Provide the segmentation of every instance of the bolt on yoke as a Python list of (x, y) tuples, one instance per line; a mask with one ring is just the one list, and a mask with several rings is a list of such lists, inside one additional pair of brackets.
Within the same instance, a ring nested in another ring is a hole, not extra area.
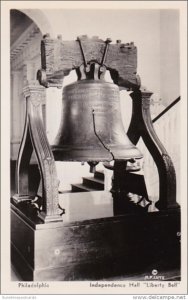
[(113, 41), (109, 38), (107, 38), (105, 42), (105, 46), (101, 62), (99, 64), (95, 62), (89, 62), (88, 64), (83, 48), (82, 43), (82, 39), (79, 37), (77, 37), (77, 41), (78, 41), (83, 59), (83, 65), (80, 66), (77, 70), (78, 80), (87, 79), (96, 79), (94, 80), (104, 79), (104, 76), (106, 71), (105, 62), (108, 50), (109, 43), (110, 43)]

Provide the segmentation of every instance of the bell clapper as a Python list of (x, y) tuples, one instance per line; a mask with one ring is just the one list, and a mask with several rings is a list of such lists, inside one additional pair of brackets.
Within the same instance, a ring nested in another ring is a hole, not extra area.
[(96, 169), (96, 165), (100, 162), (93, 161), (89, 161), (88, 163), (90, 167), (90, 173), (95, 173)]

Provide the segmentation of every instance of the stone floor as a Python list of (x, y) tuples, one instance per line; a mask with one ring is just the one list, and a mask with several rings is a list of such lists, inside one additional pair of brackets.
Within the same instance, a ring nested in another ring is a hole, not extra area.
[[(104, 280), (111, 281), (143, 281), (145, 276), (150, 275), (152, 275), (148, 273), (144, 273), (142, 274), (135, 274), (131, 276), (121, 276), (105, 278)], [(176, 281), (180, 281), (179, 270), (173, 270), (171, 271), (165, 271), (163, 274), (165, 278), (165, 280)], [(22, 281), (21, 277), (19, 275), (15, 269), (14, 266), (11, 266), (11, 280), (14, 281)]]

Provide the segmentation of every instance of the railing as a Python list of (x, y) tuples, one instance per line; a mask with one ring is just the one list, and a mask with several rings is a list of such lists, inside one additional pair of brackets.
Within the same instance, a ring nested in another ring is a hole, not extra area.
[(157, 118), (156, 116), (152, 121), (152, 123), (154, 123), (159, 119), (168, 111), (177, 103), (180, 101), (181, 97), (180, 96), (176, 99), (169, 105), (158, 115), (157, 114)]

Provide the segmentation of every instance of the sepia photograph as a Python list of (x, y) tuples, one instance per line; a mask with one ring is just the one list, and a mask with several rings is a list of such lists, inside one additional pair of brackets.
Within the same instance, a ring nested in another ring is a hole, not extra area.
[(1, 237), (2, 293), (21, 294), (187, 294), (187, 251), (186, 154), (187, 123), (186, 108), (186, 18), (184, 13), (187, 5), (185, 1), (88, 1), (25, 1), (3, 1), (2, 39), (6, 39), (3, 49), (3, 68), (5, 74), (1, 103), (3, 148), (2, 153), (2, 195), (1, 199), (2, 227)]

